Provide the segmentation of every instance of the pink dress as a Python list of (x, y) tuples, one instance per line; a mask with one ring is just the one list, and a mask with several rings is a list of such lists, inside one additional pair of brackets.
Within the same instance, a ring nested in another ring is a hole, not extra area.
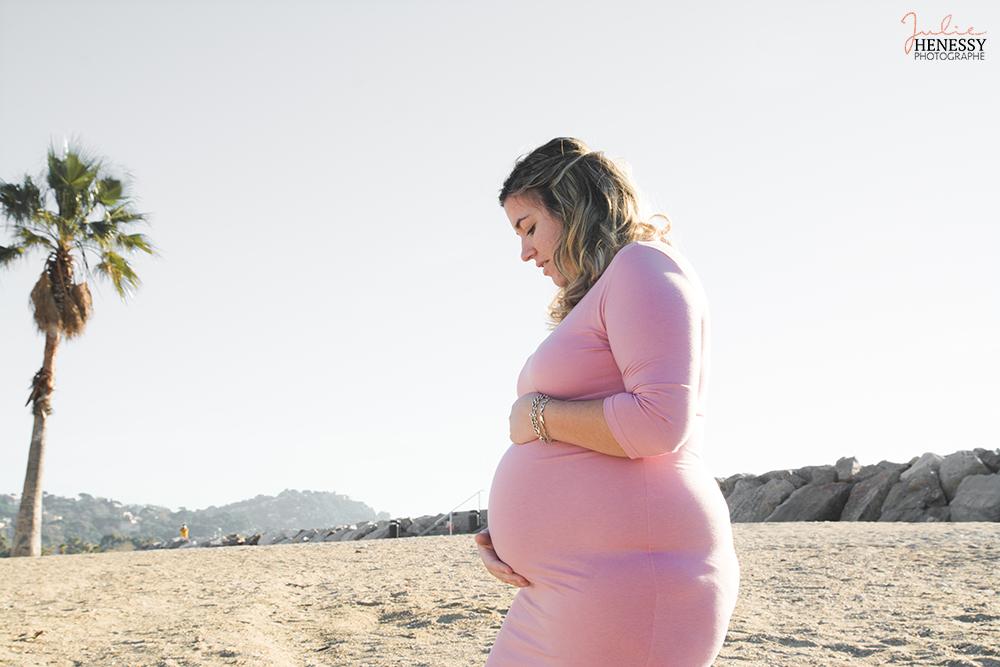
[(518, 378), (518, 395), (539, 391), (561, 400), (604, 399), (603, 410), (610, 429), (629, 458), (610, 456), (560, 441), (511, 445), (498, 464), (489, 495), (488, 528), (498, 557), (532, 583), (517, 592), (486, 663), (487, 667), (684, 667), (711, 664), (721, 648), (736, 601), (740, 577), (726, 502), (700, 455), (704, 425), (708, 355), (708, 313), (704, 293), (692, 268), (672, 245), (645, 240), (623, 246), (593, 287), (528, 359)]

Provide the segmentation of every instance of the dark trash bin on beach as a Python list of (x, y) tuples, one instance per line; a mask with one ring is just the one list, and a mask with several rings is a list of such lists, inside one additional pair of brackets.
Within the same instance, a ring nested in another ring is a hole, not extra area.
[(480, 527), (480, 514), (478, 510), (472, 510), (469, 514), (469, 532), (477, 532)]
[(391, 520), (388, 525), (388, 538), (399, 538), (399, 522), (396, 520)]

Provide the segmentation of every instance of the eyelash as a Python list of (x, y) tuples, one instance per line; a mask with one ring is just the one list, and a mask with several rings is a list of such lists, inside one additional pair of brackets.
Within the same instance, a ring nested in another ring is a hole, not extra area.
[(533, 232), (535, 228), (535, 225), (533, 225), (529, 230), (527, 233), (527, 235), (531, 235)]

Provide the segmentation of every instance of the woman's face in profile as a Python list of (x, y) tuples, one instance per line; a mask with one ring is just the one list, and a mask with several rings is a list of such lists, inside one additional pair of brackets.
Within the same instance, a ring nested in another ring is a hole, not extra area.
[(552, 260), (554, 250), (562, 232), (562, 225), (550, 216), (544, 206), (534, 197), (521, 195), (512, 195), (506, 199), (503, 207), (515, 232), (521, 239), (521, 261), (533, 261), (559, 287), (564, 287), (568, 282), (556, 268)]

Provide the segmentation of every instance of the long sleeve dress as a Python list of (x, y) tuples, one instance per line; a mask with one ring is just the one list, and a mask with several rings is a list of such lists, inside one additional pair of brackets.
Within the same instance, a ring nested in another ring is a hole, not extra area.
[(629, 458), (611, 456), (568, 443), (534, 441), (509, 447), (499, 463), (490, 489), (488, 520), (496, 555), (532, 583), (518, 590), (489, 655), (486, 667), (682, 667), (710, 665), (720, 651), (737, 597), (740, 577), (726, 502), (700, 455), (705, 417), (708, 363), (708, 310), (700, 281), (684, 257), (673, 246), (657, 241), (636, 241), (620, 249), (596, 283), (527, 360), (517, 382), (518, 396), (540, 391), (560, 400), (602, 399), (607, 425)]

